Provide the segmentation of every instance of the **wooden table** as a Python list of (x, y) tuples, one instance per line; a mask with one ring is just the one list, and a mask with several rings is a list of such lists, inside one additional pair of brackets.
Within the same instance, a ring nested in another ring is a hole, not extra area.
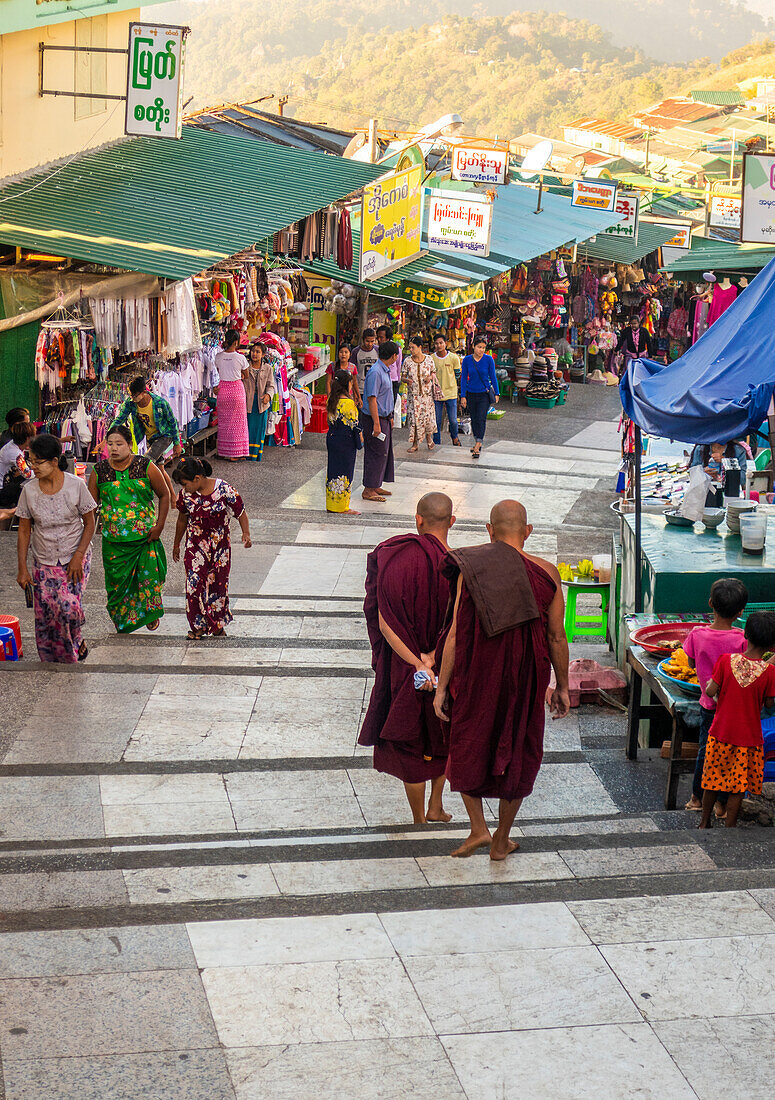
[[(689, 696), (660, 677), (655, 669), (661, 659), (636, 646), (627, 649), (626, 660), (631, 670), (626, 754), (628, 759), (637, 761), (638, 751), (639, 727), (641, 719), (657, 720), (657, 729), (661, 718), (664, 724), (669, 723), (670, 745), (665, 796), (665, 808), (671, 810), (676, 808), (677, 792), (680, 775), (694, 772), (695, 760), (682, 758), (685, 717), (691, 714), (699, 724), (699, 699)], [(650, 700), (646, 705), (642, 701), (642, 689), (644, 684), (650, 689)]]

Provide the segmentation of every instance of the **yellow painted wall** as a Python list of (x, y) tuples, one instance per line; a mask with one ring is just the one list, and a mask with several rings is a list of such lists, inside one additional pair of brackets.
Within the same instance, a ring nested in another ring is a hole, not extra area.
[[(68, 97), (39, 96), (39, 41), (51, 45), (95, 45), (126, 49), (128, 40), (128, 23), (139, 20), (139, 9), (16, 32), (0, 36), (0, 178), (11, 176), (119, 138), (124, 130), (124, 102), (110, 100), (75, 99)], [(92, 55), (46, 52), (44, 73), (45, 87), (64, 90), (92, 90), (121, 95), (125, 93), (126, 59), (120, 55)]]

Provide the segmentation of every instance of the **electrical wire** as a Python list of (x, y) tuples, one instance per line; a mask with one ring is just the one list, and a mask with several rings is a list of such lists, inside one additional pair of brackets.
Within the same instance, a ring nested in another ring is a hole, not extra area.
[[(0, 198), (0, 203), (17, 199), (33, 191), (47, 182), (70, 165), (76, 158), (90, 149), (94, 140), (104, 127), (112, 120), (113, 116), (120, 105), (117, 100), (112, 110), (89, 139), (85, 147), (76, 151), (71, 157), (37, 182), (25, 190)], [(96, 95), (95, 100), (100, 98)]]

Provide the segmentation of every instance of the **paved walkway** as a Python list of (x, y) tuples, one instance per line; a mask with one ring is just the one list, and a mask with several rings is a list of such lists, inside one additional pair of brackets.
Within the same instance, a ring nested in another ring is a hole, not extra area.
[[(182, 598), (172, 594), (159, 633), (122, 637), (104, 632), (84, 667), (49, 669), (31, 661), (0, 671), (5, 711), (21, 715), (3, 735), (8, 748), (0, 766), (0, 1047), (8, 1100), (171, 1100), (512, 1099), (716, 1098), (720, 1090), (770, 1098), (775, 1067), (775, 853), (766, 830), (698, 835), (684, 813), (661, 810), (665, 766), (647, 752), (636, 766), (624, 762), (621, 714), (587, 707), (547, 727), (545, 766), (519, 820), (523, 852), (497, 865), (483, 855), (456, 862), (447, 853), (467, 831), (461, 799), (450, 794), (451, 825), (409, 826), (401, 784), (375, 772), (355, 740), (372, 681), (361, 605), (365, 555), (377, 541), (408, 526), (416, 498), (431, 485), (451, 493), (460, 521), (452, 539), (458, 546), (482, 538), (485, 513), (502, 496), (520, 496), (537, 525), (532, 548), (547, 557), (605, 547), (608, 534), (586, 516), (617, 468), (610, 418), (559, 445), (498, 441), (474, 467), (464, 449), (399, 462), (396, 494), (384, 508), (368, 505), (359, 519), (333, 519), (320, 510), (322, 473), (297, 486), (254, 524), (260, 547), (235, 551), (232, 585), (236, 618), (226, 641), (186, 643)], [(89, 600), (103, 600), (95, 582)]]

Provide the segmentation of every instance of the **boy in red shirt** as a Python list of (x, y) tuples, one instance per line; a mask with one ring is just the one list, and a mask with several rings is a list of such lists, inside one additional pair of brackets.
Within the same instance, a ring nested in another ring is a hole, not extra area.
[[(742, 582), (734, 578), (723, 578), (714, 582), (710, 591), (709, 605), (713, 612), (713, 624), (696, 626), (687, 636), (683, 648), (696, 670), (701, 689), (700, 706), (699, 748), (693, 780), (692, 797), (685, 806), (685, 810), (698, 811), (702, 809), (702, 775), (708, 736), (715, 713), (715, 702), (706, 695), (706, 686), (711, 677), (717, 661), (722, 654), (743, 653), (747, 646), (743, 630), (733, 627), (733, 623), (741, 614), (748, 602), (748, 592)], [(717, 816), (723, 817), (727, 796), (721, 793), (716, 810)]]
[(708, 697), (717, 700), (717, 708), (708, 738), (702, 781), (703, 793), (703, 807), (700, 828), (708, 828), (717, 791), (729, 791), (725, 826), (735, 828), (744, 793), (762, 794), (764, 761), (761, 713), (763, 706), (775, 696), (775, 667), (764, 660), (764, 652), (775, 650), (775, 612), (759, 612), (749, 615), (744, 633), (748, 644), (745, 654), (724, 654), (718, 660), (706, 689)]

